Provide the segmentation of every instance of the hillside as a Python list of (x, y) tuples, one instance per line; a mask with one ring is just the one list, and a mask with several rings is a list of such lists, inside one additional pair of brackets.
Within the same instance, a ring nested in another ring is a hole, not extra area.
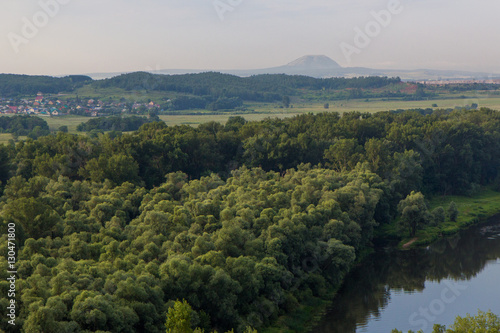
[(214, 96), (239, 97), (244, 100), (257, 101), (271, 101), (281, 99), (282, 95), (298, 95), (299, 91), (308, 90), (314, 91), (327, 89), (332, 90), (356, 88), (365, 89), (374, 89), (400, 82), (399, 78), (375, 77), (364, 77), (348, 79), (341, 78), (319, 79), (307, 76), (278, 74), (268, 75), (258, 75), (244, 78), (233, 75), (214, 72), (208, 72), (196, 74), (172, 75), (162, 75), (143, 72), (124, 74), (112, 78), (96, 81), (86, 76), (69, 76), (61, 78), (46, 76), (35, 76), (4, 74), (0, 74), (0, 96), (23, 95), (32, 95), (38, 92), (49, 93), (71, 92), (84, 85), (90, 85), (96, 90), (107, 88), (119, 88), (129, 91), (138, 90), (174, 92), (203, 96)]
[(36, 76), (7, 74), (0, 74), (0, 97), (7, 97), (21, 95), (33, 95), (39, 92), (46, 93), (57, 93), (65, 91), (73, 91), (74, 89), (92, 81), (91, 77), (79, 75), (68, 76), (61, 78), (46, 76)]
[(374, 89), (401, 82), (398, 78), (375, 77), (346, 79), (342, 78), (318, 79), (305, 76), (277, 74), (271, 75), (258, 75), (245, 78), (227, 74), (211, 72), (196, 74), (174, 75), (156, 75), (144, 72), (138, 72), (122, 75), (112, 78), (94, 82), (93, 85), (98, 88), (121, 88), (127, 90), (170, 91), (201, 96), (226, 97), (238, 97), (244, 100), (253, 101), (271, 101), (280, 100), (283, 95), (297, 95), (306, 90), (316, 91), (321, 90), (334, 90), (355, 88), (364, 89)]

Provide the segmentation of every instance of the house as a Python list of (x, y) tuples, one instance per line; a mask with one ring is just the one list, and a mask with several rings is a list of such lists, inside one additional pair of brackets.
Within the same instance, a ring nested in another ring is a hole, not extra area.
[(43, 100), (43, 96), (41, 92), (39, 92), (36, 97), (35, 100), (37, 102), (41, 102)]

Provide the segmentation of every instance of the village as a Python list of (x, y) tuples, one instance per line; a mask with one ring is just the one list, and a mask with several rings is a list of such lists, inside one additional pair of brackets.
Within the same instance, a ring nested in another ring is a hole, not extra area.
[(115, 115), (124, 113), (141, 114), (146, 114), (151, 111), (159, 111), (161, 106), (154, 102), (142, 103), (135, 102), (131, 103), (123, 101), (118, 102), (114, 101), (105, 102), (101, 100), (87, 99), (76, 97), (76, 99), (60, 100), (57, 95), (44, 96), (40, 91), (33, 99), (26, 98), (20, 99), (0, 98), (0, 114), (23, 114), (28, 115), (51, 116), (78, 115), (92, 117)]

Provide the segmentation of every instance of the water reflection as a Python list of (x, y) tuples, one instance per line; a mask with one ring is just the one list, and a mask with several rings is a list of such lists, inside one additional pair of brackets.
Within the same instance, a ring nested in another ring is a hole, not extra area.
[[(408, 317), (411, 313), (396, 313), (388, 314), (384, 312), (391, 302), (393, 297), (399, 297), (398, 304), (402, 303), (400, 295), (405, 295), (422, 292), (426, 286), (436, 284), (445, 279), (457, 281), (469, 281), (477, 277), (487, 264), (500, 262), (500, 231), (499, 216), (483, 226), (472, 228), (447, 239), (443, 239), (425, 249), (407, 251), (385, 250), (378, 251), (353, 271), (347, 278), (329, 310), (314, 332), (327, 333), (372, 332), (366, 329), (374, 322), (383, 321), (380, 316), (384, 313), (384, 318), (392, 318), (402, 315)], [(393, 323), (387, 323), (387, 332), (396, 327)], [(404, 298), (405, 303), (411, 302), (413, 296)], [(444, 289), (435, 288), (437, 294)], [(397, 307), (391, 307), (391, 311), (398, 311)], [(474, 314), (478, 309), (471, 309)], [(499, 277), (493, 276), (494, 281)]]

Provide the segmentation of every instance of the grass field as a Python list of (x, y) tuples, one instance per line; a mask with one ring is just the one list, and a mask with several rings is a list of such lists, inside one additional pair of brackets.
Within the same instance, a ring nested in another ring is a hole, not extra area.
[[(431, 211), (437, 207), (441, 206), (446, 210), (452, 201), (456, 202), (459, 212), (456, 223), (448, 220), (439, 226), (428, 226), (423, 229), (418, 230), (414, 238), (408, 237), (403, 237), (398, 245), (401, 247), (416, 238), (416, 241), (411, 245), (416, 246), (427, 245), (441, 237), (453, 234), (473, 224), (478, 223), (490, 217), (500, 213), (500, 192), (494, 191), (490, 189), (482, 189), (480, 193), (471, 197), (461, 196), (444, 196), (432, 198), (429, 202), (429, 208)], [(387, 237), (391, 239), (400, 239), (396, 225), (396, 220), (389, 224), (383, 225), (378, 232), (378, 236)]]
[[(12, 135), (9, 133), (0, 133), (0, 144), (6, 144), (10, 141), (8, 140), (14, 139)], [(28, 138), (25, 136), (19, 136), (18, 139), (18, 141), (26, 140)]]
[(223, 123), (227, 121), (229, 117), (234, 116), (241, 116), (248, 121), (256, 121), (261, 120), (265, 118), (271, 117), (276, 118), (283, 118), (292, 117), (296, 115), (301, 114), (301, 112), (284, 112), (280, 108), (281, 112), (279, 113), (248, 113), (244, 114), (230, 113), (222, 115), (214, 115), (210, 114), (204, 115), (161, 115), (160, 118), (162, 120), (169, 126), (182, 125), (189, 125), (194, 126), (211, 121)]
[(0, 144), (4, 144), (8, 143), (10, 139), (13, 139), (12, 135), (9, 133), (0, 133)]
[(76, 127), (83, 122), (87, 122), (91, 118), (82, 116), (60, 116), (56, 117), (42, 117), (48, 124), (51, 131), (56, 131), (62, 126), (68, 126), (69, 133), (77, 133)]
[[(400, 109), (431, 108), (433, 104), (437, 104), (439, 108), (448, 108), (463, 107), (475, 103), (482, 107), (487, 107), (500, 110), (500, 97), (463, 98), (455, 97), (457, 98), (445, 98), (428, 100), (414, 101), (389, 100), (377, 99), (364, 100), (360, 99), (345, 101), (329, 101), (329, 109), (324, 109), (324, 103), (304, 103), (294, 104), (294, 108), (289, 110), (296, 113), (312, 112), (315, 113), (328, 111), (343, 112), (357, 111), (366, 112), (376, 112)], [(249, 107), (253, 109), (257, 112), (276, 112), (277, 109), (270, 107), (270, 105), (257, 105)]]
[[(476, 98), (472, 99), (466, 98), (458, 98), (442, 99), (419, 101), (403, 101), (371, 100), (367, 101), (363, 100), (337, 101), (329, 102), (329, 109), (324, 108), (324, 103), (304, 103), (294, 104), (293, 108), (286, 109), (278, 108), (277, 104), (267, 103), (257, 103), (249, 104), (247, 107), (255, 112), (238, 114), (249, 121), (257, 121), (268, 117), (281, 118), (292, 117), (301, 114), (307, 113), (336, 112), (342, 113), (354, 111), (367, 112), (373, 113), (383, 111), (402, 109), (429, 108), (437, 109), (438, 108), (448, 108), (463, 107), (475, 103), (482, 107), (488, 107), (496, 110), (500, 110), (500, 97), (492, 97), (490, 98)], [(206, 110), (190, 110), (189, 113), (199, 112), (207, 115), (189, 115), (185, 114), (173, 115), (163, 115), (159, 117), (170, 126), (185, 124), (193, 126), (210, 121), (225, 123), (230, 116), (238, 115), (235, 113), (229, 113), (221, 115), (208, 114)], [(433, 104), (437, 104), (437, 108), (432, 108)]]

